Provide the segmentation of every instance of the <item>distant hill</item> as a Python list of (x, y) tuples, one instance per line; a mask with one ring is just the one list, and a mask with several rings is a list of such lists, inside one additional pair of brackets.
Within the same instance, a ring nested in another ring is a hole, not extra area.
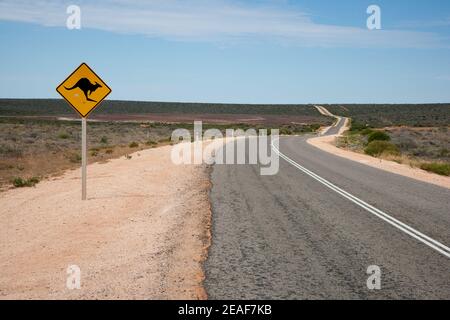
[[(199, 114), (247, 114), (278, 115), (321, 116), (312, 105), (266, 105), (234, 104), (196, 103), (160, 102), (147, 102), (121, 101), (105, 100), (95, 111), (96, 114), (134, 114), (157, 113)], [(73, 114), (74, 112), (68, 104), (62, 99), (0, 99), (0, 115), (58, 115)]]
[[(313, 105), (307, 104), (235, 104), (201, 103), (157, 102), (146, 102), (106, 100), (95, 110), (94, 115), (99, 117), (111, 115), (173, 114), (184, 115), (194, 115), (198, 114), (207, 115), (265, 115), (269, 117), (270, 121), (274, 122), (274, 118), (279, 119), (283, 122), (296, 121), (323, 123), (330, 122), (330, 118), (320, 115)], [(450, 104), (359, 104), (329, 105), (323, 104), (329, 111), (335, 114), (352, 118), (356, 122), (376, 127), (397, 126), (401, 125), (421, 127), (430, 126), (450, 126)], [(70, 106), (62, 99), (0, 99), (0, 116), (61, 116), (68, 115), (77, 116)]]

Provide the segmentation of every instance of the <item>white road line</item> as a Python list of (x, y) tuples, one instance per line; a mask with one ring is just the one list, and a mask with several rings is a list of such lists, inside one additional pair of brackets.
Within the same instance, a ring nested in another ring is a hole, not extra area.
[(295, 167), (345, 198), (351, 201), (362, 208), (409, 235), (449, 258), (450, 258), (450, 248), (439, 242), (429, 237), (424, 234), (378, 209), (340, 188), (299, 164), (287, 156), (280, 152), (280, 151), (274, 144), (275, 139), (271, 144), (272, 149), (282, 158)]

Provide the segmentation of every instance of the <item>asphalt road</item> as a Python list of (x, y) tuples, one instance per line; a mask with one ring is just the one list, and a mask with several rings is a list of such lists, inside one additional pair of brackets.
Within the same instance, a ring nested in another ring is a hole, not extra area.
[(339, 117), (338, 121), (326, 131), (324, 135), (333, 135), (338, 134), (340, 129), (344, 126), (346, 118)]
[[(205, 286), (210, 299), (421, 299), (450, 298), (450, 258), (422, 241), (370, 211), (366, 207), (327, 186), (284, 159), (280, 159), (280, 168), (278, 174), (273, 176), (260, 176), (259, 165), (215, 165), (212, 174), (212, 189), (210, 195), (212, 206), (212, 243), (205, 266), (206, 277)], [(303, 168), (308, 169), (349, 194), (445, 245), (450, 245), (450, 190), (383, 171), (324, 152), (306, 143), (306, 137), (281, 137), (279, 147), (283, 154)], [(372, 265), (380, 266), (381, 274), (381, 290), (369, 290), (366, 285), (368, 277), (367, 268)], [(334, 133), (336, 127), (329, 130)]]

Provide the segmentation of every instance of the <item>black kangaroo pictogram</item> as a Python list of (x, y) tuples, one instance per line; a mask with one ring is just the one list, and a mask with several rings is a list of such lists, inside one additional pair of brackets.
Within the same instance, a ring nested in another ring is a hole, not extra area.
[(102, 87), (101, 85), (96, 82), (94, 83), (96, 84), (92, 84), (89, 79), (85, 78), (80, 78), (75, 85), (70, 88), (64, 87), (67, 90), (72, 90), (76, 88), (78, 88), (83, 91), (87, 101), (98, 102), (89, 98), (89, 97), (97, 88)]

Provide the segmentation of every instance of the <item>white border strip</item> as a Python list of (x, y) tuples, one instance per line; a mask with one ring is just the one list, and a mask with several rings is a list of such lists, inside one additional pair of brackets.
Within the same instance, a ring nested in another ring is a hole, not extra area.
[(342, 196), (356, 204), (367, 211), (371, 213), (414, 238), (442, 254), (448, 258), (450, 258), (450, 248), (400, 221), (360, 199), (356, 197), (309, 170), (302, 166), (279, 151), (279, 149), (274, 145), (274, 141), (272, 141), (271, 146), (274, 151), (282, 158), (295, 167)]

